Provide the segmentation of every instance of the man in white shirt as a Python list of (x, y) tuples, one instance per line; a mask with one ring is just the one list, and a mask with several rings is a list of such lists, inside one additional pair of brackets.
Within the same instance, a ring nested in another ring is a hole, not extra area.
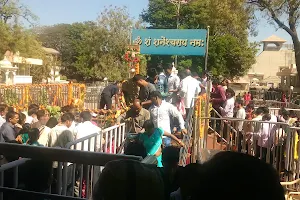
[[(86, 137), (93, 134), (97, 133), (98, 135), (101, 131), (101, 130), (98, 126), (94, 125), (91, 121), (92, 120), (92, 116), (90, 112), (88, 111), (84, 111), (80, 113), (80, 118), (82, 122), (76, 126), (74, 130), (75, 140)], [(95, 143), (95, 137), (93, 137), (90, 141), (90, 150), (89, 148), (88, 141), (85, 141), (84, 144), (83, 150), (86, 151), (94, 151), (96, 152), (100, 150), (100, 137), (97, 138), (96, 142), (96, 146), (94, 145)], [(82, 148), (81, 143), (78, 143), (76, 149), (78, 150), (82, 150)]]
[[(226, 94), (226, 99), (224, 104), (222, 108), (220, 105), (220, 109), (222, 117), (227, 118), (233, 118), (234, 108), (235, 104), (234, 95), (235, 97), (235, 92), (230, 88), (229, 87), (226, 91), (225, 96)], [(226, 141), (227, 140), (229, 139), (228, 131), (230, 132), (228, 125), (230, 126), (231, 125), (227, 123), (229, 122), (224, 122), (223, 135), (223, 139), (224, 137)]]
[(273, 122), (278, 122), (278, 121), (277, 117), (273, 114), (272, 115), (267, 107), (262, 107), (264, 113), (264, 115), (269, 114), (270, 114), (271, 118), (270, 121)]
[(176, 105), (178, 97), (177, 98), (178, 91), (180, 84), (180, 79), (177, 75), (173, 73), (173, 66), (171, 65), (169, 65), (164, 68), (164, 69), (167, 76), (167, 80), (168, 90), (169, 95), (166, 99), (166, 101), (174, 105)]
[(5, 104), (0, 104), (0, 128), (6, 121), (6, 114), (8, 111), (8, 106)]
[(188, 69), (186, 72), (187, 77), (182, 80), (180, 88), (180, 95), (184, 100), (184, 105), (186, 109), (186, 114), (188, 115), (189, 110), (192, 105), (191, 105), (193, 101), (193, 97), (194, 99), (201, 91), (199, 83), (196, 79), (191, 76), (191, 73)]
[(61, 118), (61, 122), (52, 129), (49, 135), (49, 139), (48, 146), (51, 147), (57, 147), (66, 148), (65, 143), (66, 145), (66, 141), (74, 141), (74, 136), (72, 132), (71, 132), (69, 128), (70, 128), (74, 118), (73, 114), (69, 113), (64, 113)]
[[(183, 118), (179, 111), (171, 104), (162, 100), (162, 96), (160, 92), (156, 91), (152, 92), (150, 96), (151, 96), (152, 106), (149, 108), (150, 114), (151, 119), (156, 129), (157, 128), (161, 128), (165, 131), (169, 133), (173, 133), (171, 131), (171, 121), (172, 117), (176, 118), (178, 120), (181, 131), (185, 134), (188, 132), (185, 128), (185, 123)], [(163, 137), (163, 141), (166, 147), (171, 145), (171, 139), (166, 138), (168, 137)]]
[(235, 94), (235, 92), (230, 88), (229, 87), (226, 91), (226, 100), (223, 106), (224, 107), (220, 107), (222, 117), (227, 118), (231, 118), (233, 117), (235, 102), (234, 98)]
[(241, 152), (242, 146), (242, 141), (244, 141), (243, 139), (243, 135), (242, 130), (243, 132), (243, 126), (244, 122), (242, 120), (244, 120), (246, 118), (246, 114), (245, 110), (243, 106), (243, 101), (240, 99), (238, 99), (237, 101), (236, 99), (235, 106), (237, 110), (236, 117), (238, 119), (242, 119), (236, 123), (238, 134), (238, 151)]

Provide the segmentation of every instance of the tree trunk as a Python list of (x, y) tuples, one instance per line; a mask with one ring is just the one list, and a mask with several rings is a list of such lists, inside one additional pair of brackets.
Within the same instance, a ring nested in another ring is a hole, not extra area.
[(292, 37), (294, 47), (295, 55), (296, 67), (297, 69), (299, 81), (300, 79), (300, 43), (297, 33), (296, 36)]

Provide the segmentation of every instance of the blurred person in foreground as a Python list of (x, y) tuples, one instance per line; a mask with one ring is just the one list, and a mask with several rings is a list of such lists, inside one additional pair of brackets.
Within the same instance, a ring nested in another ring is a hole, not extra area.
[(95, 184), (93, 192), (93, 200), (115, 200), (119, 199), (126, 200), (165, 200), (164, 195), (164, 185), (162, 180), (158, 173), (154, 170), (139, 162), (130, 160), (120, 160), (108, 162), (100, 175), (98, 182)]
[[(200, 181), (194, 182), (196, 189), (191, 193), (193, 197), (190, 199), (200, 199), (201, 196), (207, 196), (211, 200), (227, 199), (236, 200), (279, 200), (285, 200), (284, 190), (280, 183), (279, 176), (273, 166), (262, 161), (252, 156), (245, 154), (233, 152), (221, 152), (217, 154), (210, 160), (202, 165), (203, 169), (203, 177), (198, 177), (203, 184), (199, 183)], [(222, 184), (215, 184), (220, 183)]]

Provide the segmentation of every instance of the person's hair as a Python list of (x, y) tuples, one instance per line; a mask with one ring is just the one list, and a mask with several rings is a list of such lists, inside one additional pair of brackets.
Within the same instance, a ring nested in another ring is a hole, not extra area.
[(260, 115), (264, 113), (264, 110), (260, 107), (258, 108), (254, 111), (255, 116), (256, 115)]
[(143, 125), (143, 128), (148, 130), (149, 129), (154, 128), (154, 124), (153, 123), (151, 120), (146, 120)]
[(152, 93), (151, 91), (150, 98), (157, 98), (162, 99), (162, 94), (158, 91), (153, 91)]
[(9, 119), (16, 117), (14, 116), (17, 115), (19, 114), (13, 111), (9, 111), (6, 115), (6, 121), (9, 122)]
[(207, 76), (208, 72), (204, 70), (202, 73), (202, 76)]
[(233, 98), (235, 95), (235, 93), (233, 89), (232, 88), (228, 88), (227, 90), (226, 88), (226, 93), (230, 93)]
[(167, 70), (172, 70), (173, 69), (173, 65), (169, 64), (168, 64), (164, 66), (164, 69)]
[(141, 199), (146, 200), (161, 200), (165, 199), (164, 189), (164, 184), (162, 179), (160, 175), (152, 168), (137, 161), (129, 160), (118, 160), (106, 163), (105, 167), (101, 173), (97, 183), (95, 184), (93, 192), (93, 199), (96, 200), (117, 200), (115, 199), (130, 200), (134, 199), (139, 200)]
[[(153, 78), (158, 75), (158, 73), (156, 69), (152, 67), (150, 68), (148, 68), (147, 71), (147, 75), (152, 78)], [(135, 81), (134, 77), (133, 76), (133, 81)]]
[(39, 109), (39, 106), (36, 104), (31, 104), (28, 106), (28, 110), (35, 109)]
[(40, 120), (41, 118), (45, 116), (46, 112), (45, 110), (38, 110), (36, 114), (37, 114), (37, 119)]
[(261, 109), (262, 109), (264, 114), (269, 114), (269, 109), (266, 107), (261, 107)]
[(270, 121), (271, 120), (271, 116), (268, 112), (268, 114), (264, 114), (262, 118), (263, 121)]
[(0, 104), (0, 112), (4, 112), (8, 107), (6, 104)]
[(247, 105), (246, 108), (247, 109), (255, 110), (254, 109), (255, 107), (253, 103), (251, 103)]
[(191, 76), (192, 74), (190, 69), (185, 69), (187, 76)]
[(47, 121), (46, 126), (50, 128), (54, 128), (58, 123), (58, 120), (54, 117), (52, 117)]
[(65, 105), (67, 106), (63, 106), (61, 109), (61, 112), (66, 113), (68, 113), (71, 112), (74, 108), (75, 110), (74, 106), (70, 105)]
[(32, 116), (33, 114), (37, 114), (38, 110), (39, 109), (33, 108), (29, 110), (28, 113), (29, 116)]
[(293, 118), (297, 117), (297, 115), (295, 111), (294, 110), (290, 110), (288, 113), (288, 117), (289, 115), (292, 119)]
[(92, 117), (91, 113), (88, 111), (84, 111), (80, 113), (80, 118), (82, 118), (84, 122), (87, 121), (91, 121)]
[(215, 77), (212, 81), (212, 84), (215, 85), (219, 85), (220, 83), (220, 79), (216, 78)]
[(236, 99), (236, 103), (243, 106), (244, 103), (242, 99)]
[(179, 162), (179, 159), (180, 149), (176, 147), (170, 146), (165, 148), (164, 148), (162, 152), (162, 160), (165, 167), (165, 165), (170, 166), (177, 166)]
[(39, 133), (40, 135), (39, 129), (35, 128), (33, 128), (28, 131), (29, 141), (28, 143), (31, 144), (34, 142), (36, 142), (39, 138)]
[(21, 126), (22, 125), (25, 123), (26, 119), (26, 115), (23, 113), (19, 113), (19, 120), (18, 122)]
[(193, 77), (197, 77), (198, 75), (198, 73), (197, 72), (193, 72), (191, 73)]
[(181, 80), (187, 77), (187, 75), (186, 71), (181, 71), (178, 73), (178, 77), (179, 76)]
[(73, 114), (69, 113), (66, 113), (62, 115), (61, 118), (61, 122), (63, 123), (67, 121), (74, 121), (74, 117), (75, 118)]
[(139, 142), (135, 141), (133, 142), (129, 142), (127, 146), (125, 147), (124, 152), (125, 155), (130, 155), (139, 156), (143, 158), (145, 158), (147, 156), (147, 152), (143, 144)]
[(133, 81), (137, 82), (137, 81), (141, 80), (145, 80), (147, 79), (143, 76), (139, 74), (137, 74), (133, 77)]
[[(284, 200), (284, 190), (280, 183), (280, 179), (278, 174), (271, 164), (269, 164), (253, 156), (247, 154), (227, 151), (225, 152), (221, 152), (217, 154), (210, 160), (203, 164), (205, 174), (202, 178), (205, 184), (198, 188), (197, 195), (200, 195), (204, 193), (210, 194), (210, 199), (216, 200), (217, 199), (229, 199), (258, 200), (272, 199), (273, 200)], [(214, 184), (217, 182), (225, 184)], [(233, 199), (231, 194), (235, 194)], [(251, 192), (249, 193), (249, 188), (251, 188)], [(230, 189), (231, 193), (227, 193)], [(214, 185), (214, 187), (210, 186)]]

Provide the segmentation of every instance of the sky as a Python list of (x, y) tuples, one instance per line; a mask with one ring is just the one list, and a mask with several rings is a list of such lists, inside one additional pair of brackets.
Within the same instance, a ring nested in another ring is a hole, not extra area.
[[(91, 20), (95, 20), (101, 11), (107, 6), (113, 5), (114, 6), (126, 6), (131, 16), (137, 19), (142, 11), (147, 8), (148, 0), (19, 0), (24, 4), (28, 6), (33, 13), (39, 17), (38, 25), (51, 25), (59, 23), (69, 23), (86, 21)], [(257, 26), (258, 34), (256, 37), (249, 37), (250, 41), (256, 41), (258, 42), (269, 37), (274, 34), (279, 37), (288, 41), (287, 43), (291, 43), (291, 38), (285, 31), (280, 29), (276, 31), (276, 27), (274, 25), (270, 25), (266, 20), (262, 18)]]

